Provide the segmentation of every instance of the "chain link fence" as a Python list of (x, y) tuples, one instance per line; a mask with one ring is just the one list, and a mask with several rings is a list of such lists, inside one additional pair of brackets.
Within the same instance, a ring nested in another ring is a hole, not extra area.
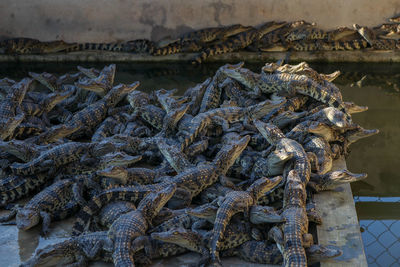
[(400, 197), (380, 198), (382, 197), (361, 197), (357, 196), (353, 199), (355, 200), (359, 219), (366, 258), (369, 266), (394, 266), (400, 266), (400, 220), (398, 212), (400, 205)]

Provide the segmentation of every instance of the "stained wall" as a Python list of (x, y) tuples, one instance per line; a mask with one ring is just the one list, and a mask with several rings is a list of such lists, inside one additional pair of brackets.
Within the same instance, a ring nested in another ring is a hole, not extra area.
[(370, 26), (380, 24), (393, 15), (400, 14), (400, 0), (323, 0), (319, 1), (313, 0), (198, 0), (95, 0), (36, 0), (32, 1), (20, 0), (0, 0), (0, 38), (21, 37), (29, 37), (44, 40), (62, 39), (66, 41), (84, 41), (101, 42), (147, 38), (154, 40), (167, 36), (173, 37), (181, 33), (200, 28), (238, 23), (249, 25), (256, 25), (269, 20), (284, 20), (289, 21), (303, 19), (316, 22), (319, 27), (329, 29), (339, 26), (350, 26), (354, 23)]

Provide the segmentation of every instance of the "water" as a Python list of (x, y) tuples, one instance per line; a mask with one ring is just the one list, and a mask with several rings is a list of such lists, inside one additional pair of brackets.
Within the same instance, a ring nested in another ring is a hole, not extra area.
[[(361, 64), (311, 64), (318, 72), (329, 73), (339, 69), (343, 74), (334, 82), (341, 89), (344, 100), (368, 106), (369, 110), (363, 113), (353, 115), (353, 120), (368, 129), (379, 128), (380, 134), (359, 141), (351, 146), (351, 153), (347, 160), (348, 169), (353, 172), (367, 172), (368, 176), (367, 180), (352, 184), (363, 240), (369, 266), (400, 266), (400, 173), (398, 169), (400, 162), (399, 150), (400, 146), (400, 64), (375, 64), (363, 63)], [(204, 65), (197, 67), (186, 64), (124, 64), (117, 64), (116, 82), (124, 82), (129, 83), (138, 80), (142, 83), (137, 90), (150, 91), (162, 88), (168, 89), (177, 88), (179, 93), (213, 75), (220, 64)], [(26, 77), (29, 71), (39, 72), (64, 73), (74, 71), (77, 64), (0, 64), (0, 77), (20, 78)], [(245, 65), (258, 72), (263, 64)], [(102, 68), (104, 64), (78, 64), (83, 66)], [(11, 249), (18, 249), (18, 244), (9, 237)], [(21, 258), (26, 259), (27, 253), (20, 252)], [(34, 250), (34, 246), (28, 246), (31, 254)], [(17, 233), (11, 232), (7, 234), (17, 237)], [(10, 262), (15, 262), (13, 258)]]

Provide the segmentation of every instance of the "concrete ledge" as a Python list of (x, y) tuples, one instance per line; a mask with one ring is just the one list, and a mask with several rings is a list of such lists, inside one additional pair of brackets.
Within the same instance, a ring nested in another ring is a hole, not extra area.
[[(392, 51), (387, 51), (367, 50), (343, 51), (326, 51), (304, 52), (237, 52), (218, 55), (209, 58), (206, 62), (234, 62), (238, 61), (255, 62), (261, 62), (271, 60), (273, 61), (285, 58), (289, 56), (290, 60), (295, 61), (320, 62), (400, 62), (400, 50)], [(198, 53), (175, 54), (164, 56), (153, 56), (146, 54), (137, 54), (117, 52), (99, 51), (89, 51), (87, 52), (75, 52), (64, 54), (24, 55), (0, 55), (0, 62), (168, 62), (191, 61)]]

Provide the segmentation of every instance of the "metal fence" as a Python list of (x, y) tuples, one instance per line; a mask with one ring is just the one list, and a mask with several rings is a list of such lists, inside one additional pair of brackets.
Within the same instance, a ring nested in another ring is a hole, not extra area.
[(400, 266), (400, 220), (398, 212), (400, 207), (400, 197), (380, 198), (382, 197), (354, 197), (359, 218), (363, 242), (368, 264), (370, 266)]

